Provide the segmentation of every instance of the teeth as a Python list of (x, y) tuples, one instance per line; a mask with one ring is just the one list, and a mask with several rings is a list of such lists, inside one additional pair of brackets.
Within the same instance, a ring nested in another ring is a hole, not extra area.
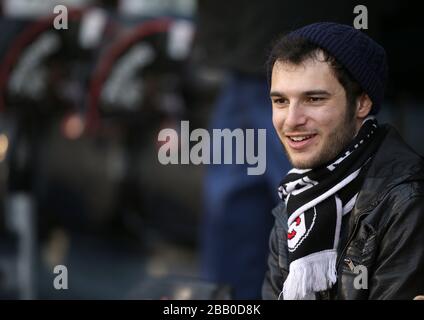
[(296, 142), (302, 141), (306, 139), (308, 139), (312, 136), (300, 136), (296, 137), (290, 137), (290, 139)]

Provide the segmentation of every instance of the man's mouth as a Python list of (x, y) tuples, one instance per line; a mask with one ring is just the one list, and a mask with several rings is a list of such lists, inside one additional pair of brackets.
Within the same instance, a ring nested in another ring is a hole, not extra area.
[(312, 142), (316, 136), (316, 134), (308, 134), (302, 135), (298, 134), (296, 135), (286, 135), (288, 143), (288, 144), (292, 149), (299, 150), (303, 149), (309, 146)]
[(314, 135), (307, 135), (303, 136), (298, 136), (294, 137), (294, 136), (292, 137), (288, 137), (293, 141), (297, 142), (301, 141), (306, 140), (312, 137)]

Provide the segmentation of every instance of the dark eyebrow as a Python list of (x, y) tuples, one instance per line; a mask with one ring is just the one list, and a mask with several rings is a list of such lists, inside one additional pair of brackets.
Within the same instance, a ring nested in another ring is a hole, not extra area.
[(318, 95), (323, 95), (328, 96), (332, 95), (327, 91), (323, 90), (309, 90), (311, 91), (306, 91), (303, 93), (305, 96)]
[(285, 96), (284, 94), (277, 91), (271, 91), (270, 93), (270, 97), (281, 97)]
[[(332, 94), (325, 90), (310, 90), (302, 93), (304, 96), (321, 95), (325, 96), (329, 96)], [(270, 97), (285, 97), (285, 94), (281, 92), (275, 91), (271, 91), (270, 93)]]

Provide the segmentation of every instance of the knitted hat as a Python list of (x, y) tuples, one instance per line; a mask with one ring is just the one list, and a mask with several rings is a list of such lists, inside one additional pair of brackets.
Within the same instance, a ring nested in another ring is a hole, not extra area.
[(385, 49), (364, 33), (350, 26), (346, 25), (328, 22), (321, 22), (305, 26), (290, 33), (288, 36), (304, 38), (325, 50), (350, 72), (353, 77), (368, 95), (373, 103), (371, 114), (376, 114), (379, 110), (384, 94), (385, 85), (387, 77), (387, 67)]

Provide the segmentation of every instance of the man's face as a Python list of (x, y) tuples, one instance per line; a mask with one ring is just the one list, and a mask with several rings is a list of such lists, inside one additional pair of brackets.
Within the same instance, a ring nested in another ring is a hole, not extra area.
[(309, 59), (299, 65), (295, 65), (277, 61), (273, 67), (271, 83), (271, 95), (273, 114), (273, 123), (290, 161), (294, 167), (302, 169), (317, 167), (335, 158), (348, 143), (352, 140), (356, 133), (356, 123), (353, 115), (349, 115), (345, 90), (334, 75), (327, 63), (313, 59)]

